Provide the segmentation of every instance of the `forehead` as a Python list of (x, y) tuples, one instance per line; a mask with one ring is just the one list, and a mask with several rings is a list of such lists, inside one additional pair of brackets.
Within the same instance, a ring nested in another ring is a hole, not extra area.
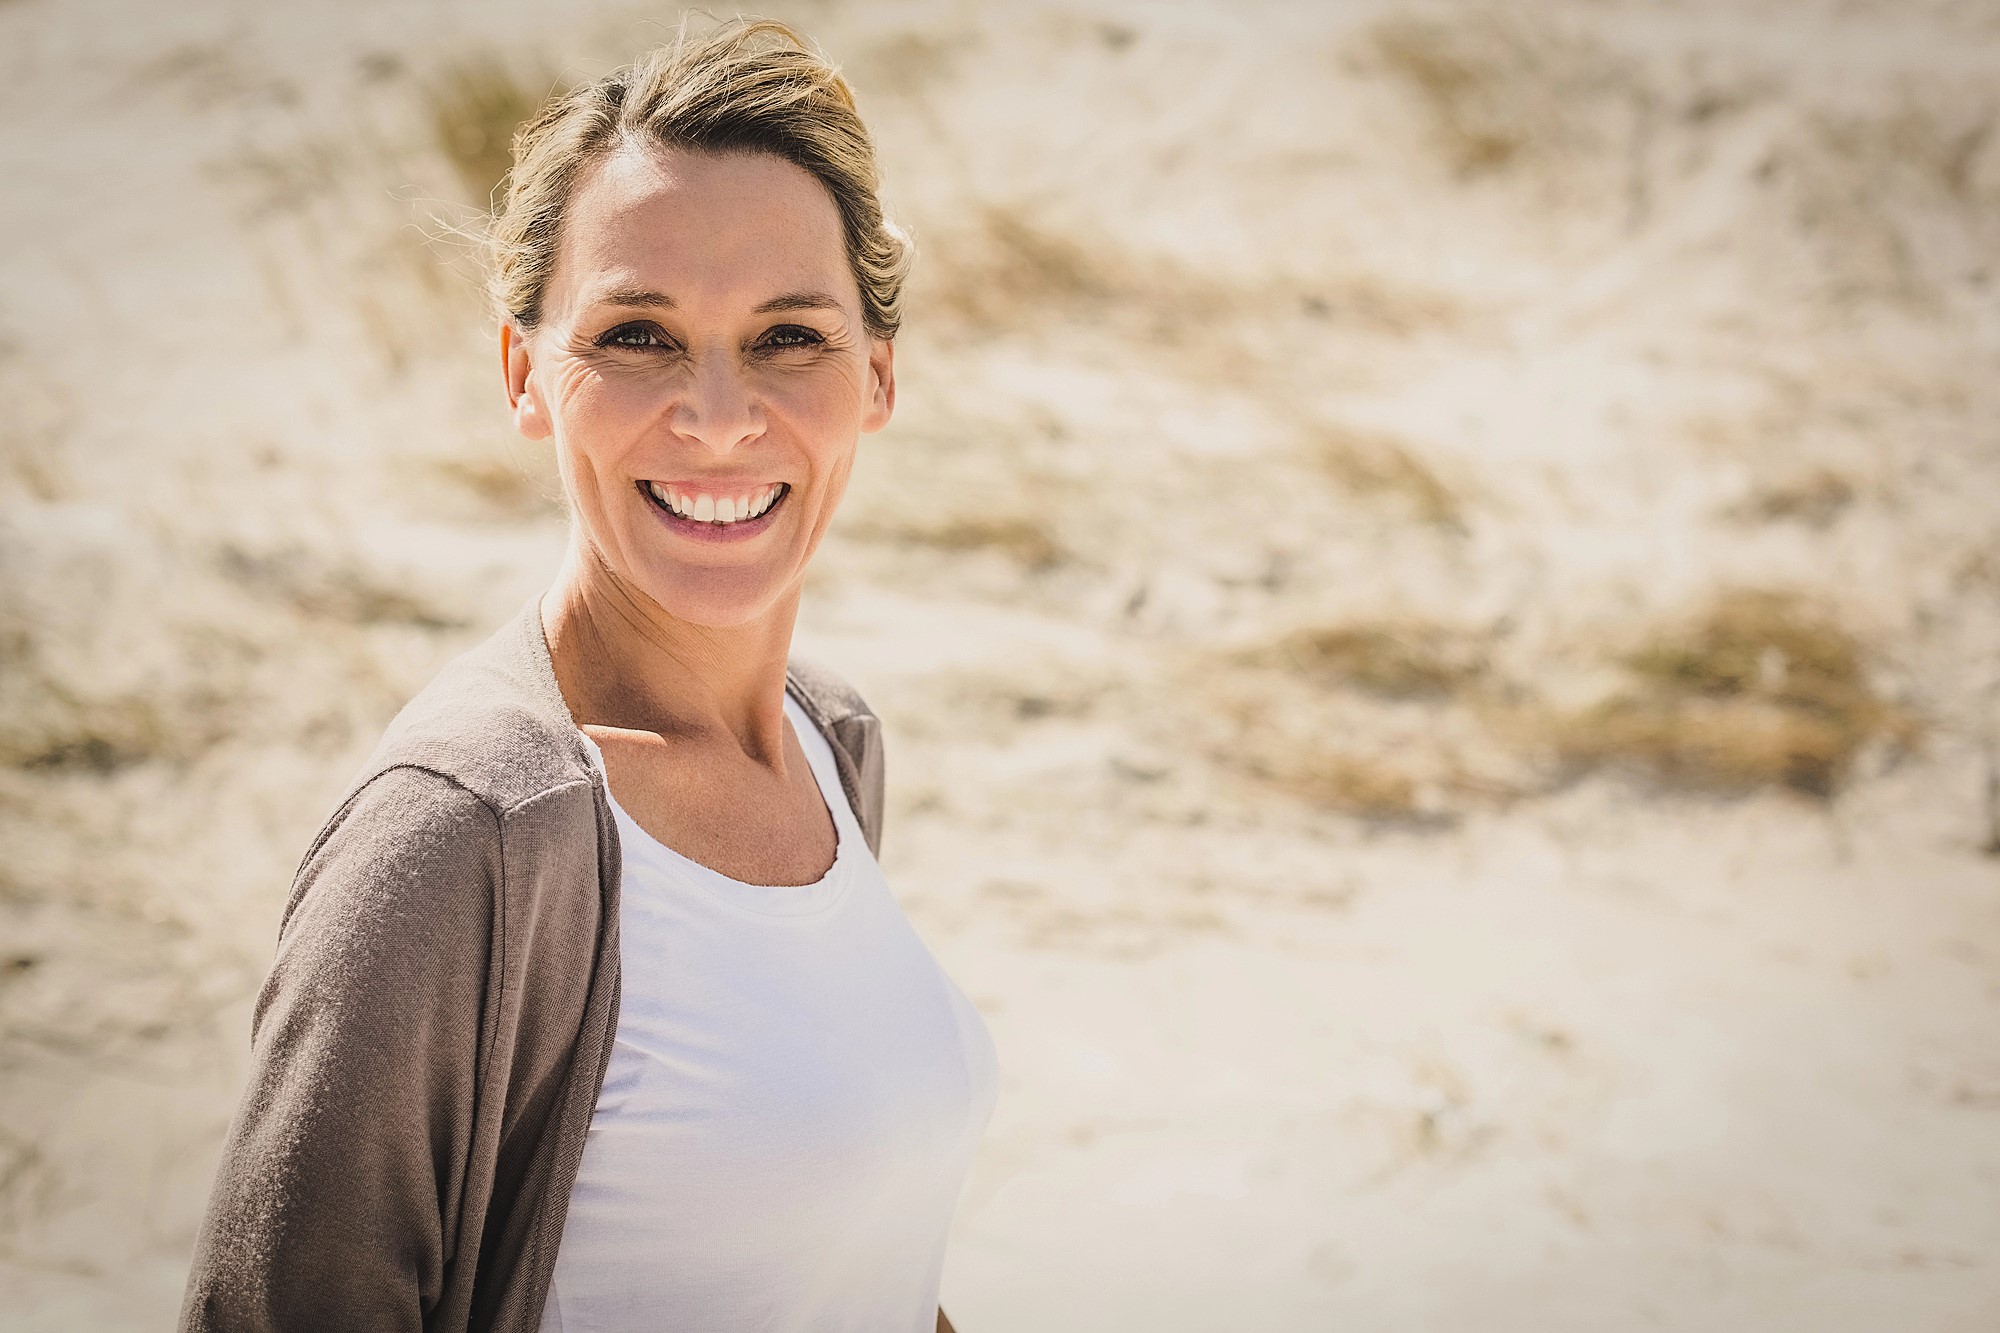
[(588, 169), (570, 201), (552, 293), (562, 300), (590, 300), (593, 293), (636, 285), (663, 292), (680, 304), (760, 298), (778, 292), (814, 287), (859, 299), (846, 259), (838, 208), (821, 181), (799, 166), (769, 153), (716, 153), (627, 142)]

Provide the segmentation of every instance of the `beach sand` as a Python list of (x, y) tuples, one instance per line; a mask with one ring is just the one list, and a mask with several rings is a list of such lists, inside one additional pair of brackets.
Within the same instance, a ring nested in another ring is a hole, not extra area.
[[(893, 425), (863, 441), (849, 497), (811, 572), (797, 642), (848, 674), (884, 717), (890, 768), (883, 865), (917, 927), (993, 1028), (1003, 1091), (956, 1220), (943, 1296), (960, 1330), (1990, 1330), (2000, 1321), (2000, 10), (1987, 3), (1550, 3), (1535, 5), (777, 5), (844, 65), (879, 141), (889, 203), (919, 243)], [(248, 1018), (295, 862), (397, 705), (550, 579), (566, 538), (548, 459), (509, 433), (464, 228), (504, 166), (505, 130), (554, 84), (598, 73), (671, 28), (673, 11), (606, 5), (14, 1), (0, 5), (0, 636), (0, 1328), (154, 1329), (170, 1322), (247, 1054)]]

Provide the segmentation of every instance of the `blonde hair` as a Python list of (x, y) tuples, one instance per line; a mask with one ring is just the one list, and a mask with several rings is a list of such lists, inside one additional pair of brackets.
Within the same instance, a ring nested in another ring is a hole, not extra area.
[(913, 254), (908, 238), (883, 212), (872, 143), (849, 88), (834, 66), (794, 30), (780, 22), (738, 18), (696, 35), (684, 22), (676, 40), (655, 48), (621, 69), (559, 95), (516, 132), (504, 199), (488, 224), (492, 298), (498, 315), (527, 332), (540, 323), (570, 201), (585, 169), (627, 141), (718, 152), (769, 152), (810, 172), (827, 188), (840, 214), (847, 259), (861, 293), (864, 323), (872, 336), (892, 339), (900, 327), (903, 287)]

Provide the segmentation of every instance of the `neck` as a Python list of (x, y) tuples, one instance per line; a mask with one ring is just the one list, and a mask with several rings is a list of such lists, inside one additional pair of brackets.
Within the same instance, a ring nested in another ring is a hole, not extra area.
[(563, 567), (540, 603), (543, 625), (559, 689), (579, 726), (650, 732), (665, 737), (714, 743), (730, 737), (751, 758), (782, 769), (785, 671), (799, 600), (797, 587), (755, 618), (737, 625), (714, 627), (675, 618), (639, 589), (619, 576), (574, 532)]

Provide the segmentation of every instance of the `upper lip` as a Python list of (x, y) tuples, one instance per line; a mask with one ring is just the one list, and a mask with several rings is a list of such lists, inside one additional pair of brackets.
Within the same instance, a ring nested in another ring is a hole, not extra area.
[(678, 493), (700, 496), (704, 494), (720, 498), (726, 496), (734, 497), (747, 491), (756, 492), (773, 485), (782, 484), (776, 479), (762, 479), (747, 478), (734, 480), (687, 481), (664, 479), (644, 479), (644, 484), (660, 486)]

